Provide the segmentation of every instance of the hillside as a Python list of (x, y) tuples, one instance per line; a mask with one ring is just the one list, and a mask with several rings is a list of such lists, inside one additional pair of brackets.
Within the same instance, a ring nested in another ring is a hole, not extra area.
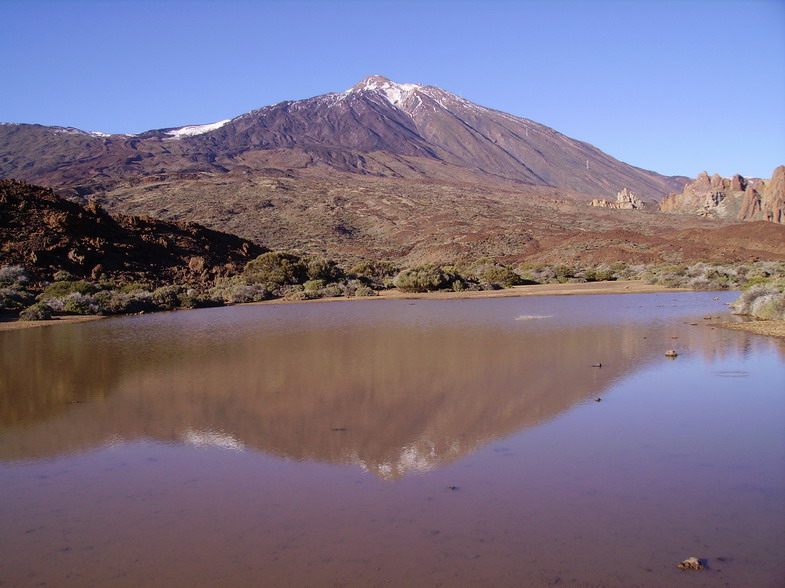
[(181, 282), (207, 282), (217, 276), (238, 271), (249, 260), (266, 250), (247, 240), (210, 230), (192, 223), (168, 223), (147, 218), (121, 215), (111, 216), (94, 204), (84, 207), (60, 198), (50, 190), (15, 181), (0, 181), (0, 265), (22, 265), (38, 279), (51, 279), (55, 271), (64, 270), (76, 277), (97, 278), (103, 274), (128, 281), (139, 280), (154, 284)]

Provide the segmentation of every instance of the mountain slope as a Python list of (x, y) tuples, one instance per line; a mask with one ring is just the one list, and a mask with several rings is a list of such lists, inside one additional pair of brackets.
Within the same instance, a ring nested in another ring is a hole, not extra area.
[(610, 196), (626, 186), (642, 197), (655, 200), (684, 186), (686, 178), (671, 178), (624, 164), (586, 143), (575, 140), (535, 122), (479, 106), (436, 87), (413, 84), (397, 84), (380, 76), (370, 76), (346, 92), (275, 104), (216, 124), (150, 131), (137, 135), (105, 135), (64, 128), (0, 124), (0, 178), (17, 178), (85, 193), (113, 187), (118, 181), (164, 173), (204, 173), (221, 174), (233, 171), (254, 173), (270, 167), (292, 169), (327, 167), (338, 171), (390, 177), (448, 179), (484, 184), (489, 182), (552, 187), (585, 195)]

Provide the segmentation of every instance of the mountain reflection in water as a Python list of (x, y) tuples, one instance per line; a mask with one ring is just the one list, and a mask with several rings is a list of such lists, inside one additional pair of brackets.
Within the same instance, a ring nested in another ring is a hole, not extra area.
[[(681, 325), (671, 299), (690, 305), (684, 295), (566, 299), (541, 300), (356, 302), (345, 304), (254, 306), (114, 319), (95, 323), (3, 333), (0, 342), (3, 367), (0, 377), (0, 460), (13, 461), (40, 459), (137, 439), (263, 452), (284, 458), (357, 466), (389, 480), (449, 463), (489, 442), (543, 422), (599, 394), (617, 379), (653, 361), (662, 361), (662, 350), (675, 345), (667, 329), (652, 327), (668, 320)], [(699, 328), (677, 346), (708, 355), (723, 353), (722, 332)]]

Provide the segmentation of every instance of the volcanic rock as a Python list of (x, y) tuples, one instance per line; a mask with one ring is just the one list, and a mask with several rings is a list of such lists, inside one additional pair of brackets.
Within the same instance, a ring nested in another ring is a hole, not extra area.
[(102, 274), (125, 281), (143, 281), (153, 284), (180, 282), (204, 282), (242, 269), (243, 265), (266, 250), (252, 242), (230, 235), (210, 230), (193, 223), (171, 223), (121, 215), (112, 217), (94, 202), (84, 207), (56, 196), (51, 190), (15, 181), (0, 181), (0, 262), (4, 265), (23, 265), (38, 279), (51, 279), (55, 272), (63, 270), (78, 278), (98, 279)]
[(671, 193), (660, 202), (659, 210), (663, 212), (672, 212), (688, 214), (696, 214), (712, 218), (722, 218), (755, 221), (763, 220), (781, 224), (785, 223), (785, 166), (779, 166), (774, 171), (771, 179), (750, 181), (739, 175), (729, 178), (723, 178), (716, 174), (710, 178), (704, 171), (695, 181), (685, 186), (683, 192), (679, 194)]

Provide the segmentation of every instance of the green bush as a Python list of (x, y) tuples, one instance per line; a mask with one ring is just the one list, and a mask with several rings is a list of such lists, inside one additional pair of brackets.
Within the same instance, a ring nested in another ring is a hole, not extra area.
[(506, 288), (511, 287), (520, 283), (521, 279), (513, 270), (505, 266), (494, 266), (486, 268), (479, 277), (480, 282), (484, 284), (489, 284)]
[(380, 289), (387, 287), (391, 287), (395, 276), (400, 272), (399, 268), (394, 264), (388, 261), (365, 261), (356, 265), (350, 270), (349, 274), (364, 281), (369, 285), (375, 288)]
[(326, 283), (339, 281), (344, 278), (344, 272), (337, 265), (334, 261), (318, 256), (306, 256), (300, 261), (305, 267), (307, 280), (321, 280)]
[(98, 292), (93, 296), (99, 307), (102, 314), (125, 314), (154, 311), (158, 309), (153, 301), (152, 294), (146, 290), (137, 289), (130, 293), (116, 290)]
[(69, 281), (73, 280), (73, 276), (68, 271), (64, 270), (59, 270), (54, 273), (53, 277), (54, 281)]
[(98, 285), (92, 282), (81, 280), (74, 281), (67, 280), (55, 282), (46, 287), (43, 292), (39, 295), (39, 300), (45, 300), (51, 298), (63, 298), (68, 295), (73, 293), (77, 293), (85, 295), (90, 295), (96, 293), (100, 289)]
[(308, 269), (298, 256), (281, 252), (267, 252), (246, 264), (243, 274), (249, 284), (258, 283), (264, 283), (279, 286), (301, 284), (308, 279)]
[(423, 292), (436, 290), (445, 286), (451, 281), (449, 275), (444, 272), (441, 268), (435, 265), (423, 265), (401, 271), (394, 280), (394, 285), (399, 289), (405, 292)]
[(155, 306), (162, 310), (173, 310), (181, 305), (179, 295), (185, 291), (185, 287), (178, 285), (169, 285), (158, 288), (152, 292), (152, 300)]
[(45, 303), (39, 302), (27, 308), (20, 313), (20, 320), (31, 321), (50, 320), (52, 316), (52, 309), (47, 305)]
[(77, 292), (73, 292), (63, 298), (62, 312), (67, 314), (88, 315), (100, 314), (101, 310), (95, 299), (91, 296)]

